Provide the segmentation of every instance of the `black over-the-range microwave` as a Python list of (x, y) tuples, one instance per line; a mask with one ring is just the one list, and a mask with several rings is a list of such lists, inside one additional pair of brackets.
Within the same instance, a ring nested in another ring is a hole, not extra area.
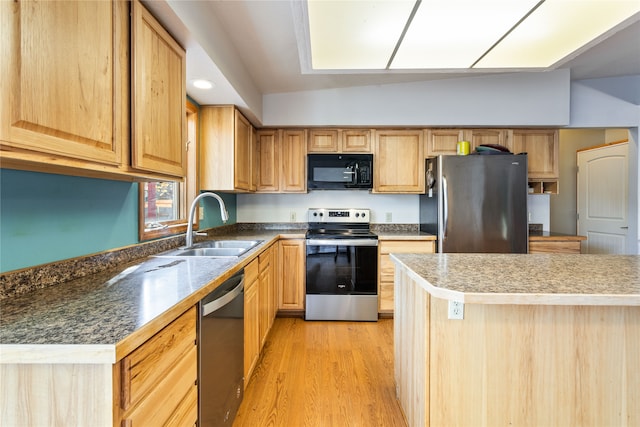
[(371, 189), (373, 184), (373, 154), (308, 154), (308, 190), (315, 190)]

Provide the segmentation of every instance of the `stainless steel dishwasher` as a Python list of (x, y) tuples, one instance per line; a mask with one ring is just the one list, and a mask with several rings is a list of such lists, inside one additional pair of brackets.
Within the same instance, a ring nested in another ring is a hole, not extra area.
[(243, 397), (244, 382), (243, 373), (244, 345), (244, 271), (241, 270), (200, 301), (199, 305), (198, 346), (199, 424), (202, 427), (231, 426)]

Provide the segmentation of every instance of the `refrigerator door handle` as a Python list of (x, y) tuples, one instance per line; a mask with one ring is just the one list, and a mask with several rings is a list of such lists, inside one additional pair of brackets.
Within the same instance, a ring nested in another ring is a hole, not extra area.
[(447, 229), (448, 215), (448, 199), (447, 180), (445, 176), (442, 176), (441, 181), (442, 179), (442, 190), (443, 212), (442, 235), (442, 239), (446, 238)]

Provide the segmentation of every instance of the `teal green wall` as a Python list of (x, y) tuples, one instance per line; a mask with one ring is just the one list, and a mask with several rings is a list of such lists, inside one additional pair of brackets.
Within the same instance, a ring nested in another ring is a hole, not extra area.
[[(4, 272), (70, 258), (81, 256), (138, 243), (138, 184), (125, 182), (0, 169), (0, 272)], [(215, 200), (205, 199), (205, 218), (200, 228), (209, 228), (221, 225), (219, 209)], [(230, 224), (236, 223), (236, 198), (234, 194), (223, 195), (230, 214)]]

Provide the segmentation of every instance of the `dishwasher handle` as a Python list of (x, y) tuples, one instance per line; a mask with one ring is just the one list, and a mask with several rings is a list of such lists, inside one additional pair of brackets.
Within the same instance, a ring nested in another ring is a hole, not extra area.
[(202, 305), (202, 317), (206, 316), (218, 310), (228, 304), (232, 301), (239, 295), (243, 292), (244, 284), (244, 274), (236, 276), (233, 281), (234, 282), (229, 285), (233, 286), (238, 278), (240, 282), (232, 289), (218, 298), (215, 299)]

